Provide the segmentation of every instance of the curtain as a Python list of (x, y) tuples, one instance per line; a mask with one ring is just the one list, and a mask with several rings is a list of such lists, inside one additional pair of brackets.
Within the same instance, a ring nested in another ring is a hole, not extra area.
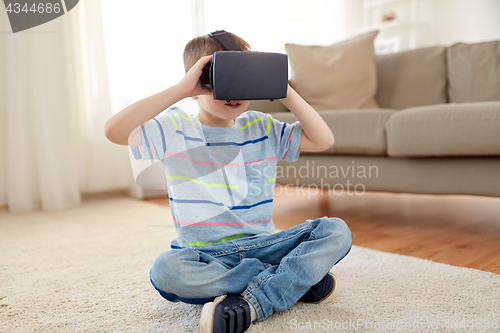
[(112, 116), (103, 39), (100, 4), (98, 0), (80, 1), (75, 8), (57, 19), (25, 31), (12, 34), (5, 10), (1, 11), (0, 62), (0, 205), (7, 205), (9, 211), (18, 212), (40, 209), (45, 210), (65, 209), (79, 205), (82, 199), (82, 194), (128, 188), (134, 183), (129, 160), (128, 147), (115, 145), (105, 138), (103, 131), (105, 121)]

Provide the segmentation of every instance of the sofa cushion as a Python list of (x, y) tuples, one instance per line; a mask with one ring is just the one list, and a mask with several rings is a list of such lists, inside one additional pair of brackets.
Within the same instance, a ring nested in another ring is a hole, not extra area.
[(379, 31), (374, 31), (349, 40), (325, 47), (321, 46), (310, 46), (287, 44), (285, 46), (292, 72), (290, 84), (312, 107), (319, 110), (378, 108), (375, 98), (377, 83), (377, 78), (373, 40)]
[(376, 55), (378, 81), (376, 99), (381, 108), (402, 109), (416, 106), (438, 104), (447, 102), (446, 89), (446, 67), (445, 56), (446, 48), (439, 46), (421, 48), (392, 54)]
[(476, 103), (455, 103), (411, 108), (395, 112), (386, 123), (386, 129), (388, 149), (388, 155), (394, 157), (443, 156), (486, 156), (491, 155), (500, 156), (500, 102), (480, 102)]
[[(345, 154), (368, 155), (386, 155), (387, 150), (384, 125), (389, 118), (395, 111), (387, 109), (362, 109), (358, 110), (330, 110), (318, 112), (330, 128), (334, 134), (335, 144), (330, 148), (320, 154)], [(291, 123), (298, 121), (293, 113), (290, 112), (272, 113), (273, 117), (281, 121)]]
[(447, 53), (447, 61), (449, 85), (448, 91), (449, 97), (451, 103), (488, 101), (500, 101), (500, 41), (492, 41), (472, 44), (460, 43), (455, 44), (448, 48)]
[(255, 110), (266, 113), (284, 112), (289, 111), (287, 107), (281, 102), (277, 100), (273, 101), (265, 100), (252, 100), (249, 105), (248, 110)]

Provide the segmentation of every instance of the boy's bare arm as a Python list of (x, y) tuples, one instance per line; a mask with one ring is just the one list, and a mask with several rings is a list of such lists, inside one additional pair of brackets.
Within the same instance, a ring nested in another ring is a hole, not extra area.
[(287, 97), (281, 100), (286, 107), (295, 115), (301, 124), (303, 130), (299, 147), (299, 151), (307, 152), (305, 151), (314, 152), (323, 151), (331, 147), (334, 143), (334, 138), (333, 134), (328, 126), (321, 117), (293, 88), (288, 84)]
[(173, 104), (182, 99), (182, 98), (176, 86), (173, 86), (161, 92), (134, 103), (113, 116), (105, 123), (105, 135), (111, 142), (122, 145), (141, 145), (140, 126), (145, 122), (153, 118), (161, 112)]
[(172, 105), (184, 98), (194, 96), (205, 94), (211, 94), (211, 89), (202, 88), (198, 81), (204, 65), (212, 59), (212, 55), (200, 58), (179, 83), (154, 95), (148, 97), (132, 104), (116, 114), (106, 121), (104, 129), (105, 135), (111, 142), (122, 145), (127, 145), (136, 146), (141, 145), (141, 141), (140, 128), (142, 124), (148, 121)]

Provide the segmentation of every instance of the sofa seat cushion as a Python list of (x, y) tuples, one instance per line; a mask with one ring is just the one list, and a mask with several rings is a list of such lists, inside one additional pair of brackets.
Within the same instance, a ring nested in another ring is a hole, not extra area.
[[(397, 111), (388, 109), (361, 109), (357, 110), (325, 110), (318, 113), (324, 120), (333, 132), (335, 140), (335, 144), (330, 148), (320, 154), (345, 154), (368, 155), (386, 155), (387, 147), (386, 142), (384, 125), (391, 115)], [(289, 112), (272, 113), (273, 117), (283, 122), (292, 123), (297, 120), (294, 114)]]
[(392, 157), (420, 157), (443, 156), (500, 156), (500, 102), (479, 102), (477, 103), (457, 103), (411, 108), (395, 112), (386, 123), (386, 129), (388, 149), (388, 155)]

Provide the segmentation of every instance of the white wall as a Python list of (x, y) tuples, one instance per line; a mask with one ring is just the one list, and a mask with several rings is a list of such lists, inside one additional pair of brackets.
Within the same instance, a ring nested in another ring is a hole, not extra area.
[[(432, 45), (440, 45), (449, 46), (455, 43), (460, 42), (471, 43), (492, 40), (500, 40), (500, 0), (419, 0), (419, 16), (422, 21), (426, 23), (419, 31), (420, 36), (417, 39), (418, 43), (417, 47)], [(363, 0), (345, 0), (346, 19), (345, 20), (347, 36), (351, 36), (355, 34), (355, 30), (362, 25), (362, 19), (363, 11), (362, 6)], [(394, 7), (405, 2), (410, 0), (402, 0), (394, 3)]]
[(348, 37), (354, 34), (354, 30), (362, 25), (362, 14), (363, 16), (362, 7), (362, 0), (345, 0), (345, 17), (346, 33)]
[(465, 42), (467, 43), (491, 40), (500, 40), (500, 0), (435, 0), (435, 36), (437, 44), (444, 45), (450, 45), (457, 42)]

